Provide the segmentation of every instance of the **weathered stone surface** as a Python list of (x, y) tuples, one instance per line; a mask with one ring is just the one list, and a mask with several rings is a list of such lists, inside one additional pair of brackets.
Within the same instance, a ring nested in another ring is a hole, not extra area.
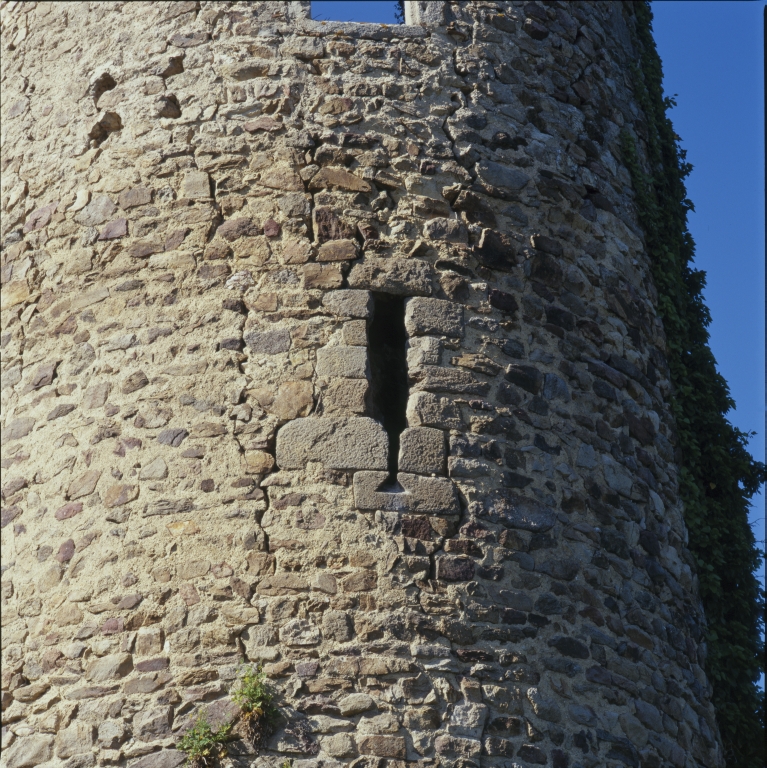
[(354, 479), (354, 490), (355, 506), (360, 509), (443, 514), (450, 514), (459, 511), (459, 505), (452, 482), (446, 479), (425, 477), (402, 472), (397, 475), (397, 480), (405, 492), (390, 492), (385, 490), (385, 483), (388, 477), (386, 472), (371, 472), (355, 472)]
[(81, 722), (77, 722), (58, 732), (56, 736), (55, 747), (57, 758), (64, 759), (90, 752), (93, 744), (93, 735), (94, 727), (89, 723)]
[(423, 335), (444, 335), (452, 337), (463, 337), (463, 308), (458, 304), (437, 299), (423, 298), (411, 298), (406, 301), (405, 326), (408, 334), (412, 336)]
[(372, 299), (371, 295), (368, 291), (360, 290), (351, 290), (350, 289), (333, 291), (326, 293), (323, 298), (323, 305), (337, 315), (358, 318), (368, 318), (371, 316), (372, 304)]
[(255, 354), (267, 354), (271, 355), (289, 351), (291, 341), (289, 332), (285, 329), (277, 329), (272, 331), (252, 332), (245, 335), (244, 339), (251, 352)]
[(400, 437), (399, 469), (404, 472), (423, 474), (443, 474), (445, 466), (445, 436), (441, 430), (428, 428), (408, 428), (403, 431)]
[(96, 659), (89, 665), (86, 671), (86, 678), (92, 682), (99, 683), (124, 677), (131, 671), (133, 667), (131, 654), (126, 653), (121, 653), (106, 656)]
[(4, 752), (4, 763), (9, 768), (30, 768), (45, 763), (53, 757), (53, 748), (54, 738), (51, 734), (34, 733), (15, 740)]
[(497, 190), (503, 193), (511, 193), (516, 192), (522, 189), (526, 186), (530, 179), (528, 175), (516, 169), (507, 167), (498, 163), (491, 161), (482, 161), (476, 164), (475, 170), (479, 179), (491, 190)]
[(290, 422), (280, 429), (277, 436), (276, 457), (278, 466), (287, 469), (303, 467), (308, 461), (318, 461), (331, 469), (382, 469), (386, 466), (388, 451), (388, 439), (381, 425), (369, 418), (302, 418)]
[(463, 424), (458, 406), (447, 398), (425, 392), (417, 392), (408, 399), (407, 414), (408, 423), (412, 426), (427, 426), (445, 429), (456, 428), (461, 428)]
[(318, 376), (328, 379), (338, 377), (356, 379), (369, 378), (369, 371), (367, 349), (362, 347), (333, 346), (335, 347), (324, 347), (317, 350), (317, 358), (316, 371)]
[(363, 261), (353, 267), (348, 278), (348, 283), (351, 288), (361, 289), (408, 296), (428, 296), (432, 293), (431, 280), (433, 271), (429, 264), (420, 261), (399, 259), (382, 259), (370, 257), (366, 257)]
[(84, 207), (75, 217), (75, 221), (87, 227), (94, 227), (102, 224), (109, 220), (112, 215), (117, 211), (117, 207), (108, 195), (101, 194), (94, 197), (89, 204)]
[(152, 753), (138, 759), (131, 764), (131, 768), (176, 768), (186, 761), (186, 753), (173, 749), (166, 749), (161, 751)]
[(67, 492), (67, 498), (73, 500), (87, 496), (93, 493), (101, 475), (101, 471), (93, 469), (87, 471), (72, 481), (69, 485)]
[(337, 189), (354, 192), (370, 192), (371, 188), (370, 184), (344, 169), (327, 167), (320, 170), (311, 180), (309, 184), (310, 191), (316, 191), (324, 189)]
[(136, 739), (143, 742), (152, 742), (167, 738), (171, 732), (171, 726), (173, 718), (173, 707), (169, 707), (149, 708), (140, 712), (133, 718), (133, 734)]
[(317, 260), (321, 262), (332, 262), (356, 259), (358, 255), (358, 246), (354, 241), (343, 239), (329, 241), (321, 245), (317, 254)]
[(210, 198), (211, 194), (210, 187), (210, 178), (207, 172), (201, 171), (189, 171), (184, 175), (181, 187), (181, 194), (184, 198), (188, 198), (194, 200)]
[(483, 515), (493, 522), (498, 522), (511, 528), (539, 532), (544, 532), (552, 528), (557, 520), (554, 510), (536, 500), (507, 491), (498, 491), (488, 497), (485, 501)]

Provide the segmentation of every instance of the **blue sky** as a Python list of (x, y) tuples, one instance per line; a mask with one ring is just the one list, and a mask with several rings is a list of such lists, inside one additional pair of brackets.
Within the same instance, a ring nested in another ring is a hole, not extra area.
[[(723, 0), (710, 2), (665, 0), (653, 2), (655, 40), (664, 66), (664, 84), (667, 95), (677, 94), (677, 106), (670, 115), (694, 169), (686, 184), (696, 210), (690, 216), (689, 227), (697, 245), (696, 266), (709, 274), (705, 297), (712, 314), (711, 347), (737, 406), (728, 416), (741, 430), (757, 432), (750, 445), (753, 455), (763, 461), (765, 445), (764, 337), (765, 287), (764, 260), (764, 103), (762, 22), (765, 0)], [(313, 2), (315, 19), (394, 23), (394, 1)], [(764, 541), (764, 497), (757, 499), (752, 514), (757, 539)]]

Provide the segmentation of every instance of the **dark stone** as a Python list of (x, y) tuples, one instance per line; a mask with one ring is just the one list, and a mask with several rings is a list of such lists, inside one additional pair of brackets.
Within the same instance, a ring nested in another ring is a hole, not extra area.
[(493, 229), (483, 229), (478, 244), (474, 249), (474, 253), (480, 264), (486, 267), (503, 271), (511, 271), (517, 264), (517, 251), (514, 241), (506, 235)]
[(558, 636), (548, 641), (548, 645), (557, 649), (562, 655), (574, 658), (583, 659), (589, 658), (590, 654), (587, 646), (582, 642), (570, 637)]
[(593, 392), (600, 397), (617, 402), (617, 395), (614, 389), (605, 382), (598, 379), (593, 382)]
[(107, 223), (98, 236), (99, 241), (118, 239), (124, 237), (128, 234), (127, 219), (123, 218), (120, 218)]
[(658, 537), (650, 531), (644, 529), (640, 531), (639, 538), (639, 543), (645, 550), (648, 554), (654, 557), (660, 557), (660, 543)]
[(548, 286), (555, 288), (559, 288), (562, 283), (564, 275), (562, 268), (558, 261), (549, 254), (539, 252), (531, 259), (530, 276), (531, 280), (538, 281)]
[(250, 236), (258, 234), (258, 229), (251, 218), (240, 218), (238, 219), (232, 219), (223, 223), (217, 230), (217, 234), (230, 242), (234, 241), (243, 236)]
[(187, 430), (183, 428), (170, 428), (162, 431), (157, 435), (157, 440), (160, 444), (174, 447), (178, 447), (189, 434)]
[(401, 526), (402, 534), (407, 537), (423, 540), (431, 540), (432, 536), (432, 530), (427, 517), (404, 517), (401, 522)]
[(524, 744), (518, 749), (517, 757), (519, 758), (535, 764), (545, 765), (547, 761), (547, 756), (545, 752), (539, 748), (529, 744)]
[(627, 379), (623, 374), (611, 367), (597, 360), (588, 360), (587, 363), (589, 372), (607, 381), (618, 388), (624, 388), (627, 383)]
[(573, 331), (575, 327), (575, 318), (573, 314), (556, 306), (550, 305), (545, 308), (547, 321), (552, 324), (561, 328), (567, 331)]
[(75, 553), (75, 544), (73, 540), (69, 539), (62, 543), (56, 556), (56, 560), (62, 564), (71, 560)]
[(466, 222), (492, 228), (497, 226), (496, 217), (492, 210), (485, 200), (479, 195), (467, 190), (463, 190), (455, 201), (452, 206), (453, 210), (465, 213)]
[(536, 433), (534, 440), (534, 445), (538, 448), (546, 453), (557, 456), (560, 454), (561, 450), (560, 446), (549, 446), (546, 442), (542, 435)]
[(492, 662), (494, 657), (492, 653), (483, 650), (462, 648), (454, 651), (457, 658), (461, 661), (467, 663)]
[(315, 237), (318, 243), (321, 244), (330, 240), (343, 239), (354, 239), (354, 232), (353, 228), (344, 222), (334, 213), (332, 209), (324, 207), (316, 207), (313, 213), (313, 217)]
[(145, 286), (142, 280), (132, 279), (119, 284), (115, 287), (115, 291), (120, 292), (127, 292), (141, 289)]
[(189, 231), (187, 228), (172, 231), (167, 237), (164, 244), (164, 251), (170, 251), (174, 250), (183, 243), (184, 240)]
[(490, 756), (495, 756), (512, 757), (514, 753), (514, 749), (513, 742), (493, 736), (486, 738), (484, 742), (484, 753)]
[(643, 445), (652, 445), (655, 439), (656, 433), (654, 426), (651, 420), (647, 416), (638, 417), (628, 412), (624, 412), (624, 418), (629, 428), (629, 434)]
[(543, 384), (544, 378), (540, 371), (532, 366), (512, 364), (506, 368), (505, 378), (525, 390), (533, 394), (538, 394), (541, 390)]
[(21, 507), (18, 505), (12, 505), (12, 506), (3, 508), (0, 512), (0, 528), (4, 528), (14, 520), (21, 515), (22, 511)]
[(508, 491), (496, 491), (485, 499), (483, 516), (492, 522), (501, 523), (507, 527), (536, 532), (550, 530), (556, 522), (556, 514), (553, 510), (536, 500), (518, 495)]
[(512, 294), (494, 288), (489, 290), (488, 297), (490, 305), (497, 309), (507, 313), (515, 313), (518, 309), (518, 305), (516, 299)]
[(237, 337), (223, 339), (219, 344), (219, 349), (224, 350), (241, 351), (244, 346), (243, 340)]
[(532, 483), (532, 478), (513, 472), (504, 472), (502, 475), (502, 483), (503, 487), (508, 488), (523, 489)]
[(501, 351), (508, 356), (515, 359), (522, 359), (525, 355), (524, 346), (522, 342), (514, 339), (506, 339), (500, 346)]
[(629, 548), (624, 536), (615, 531), (607, 530), (603, 530), (600, 535), (600, 544), (603, 549), (621, 558), (626, 560), (630, 559), (630, 555)]
[(559, 558), (540, 563), (536, 566), (536, 570), (540, 572), (545, 573), (553, 578), (565, 581), (572, 581), (577, 575), (580, 569), (578, 561), (571, 558)]
[(511, 608), (502, 608), (500, 614), (500, 619), (501, 623), (509, 625), (522, 625), (527, 623), (527, 614), (521, 611)]
[(470, 581), (474, 576), (475, 565), (473, 561), (465, 557), (455, 557), (445, 556), (437, 559), (437, 578), (448, 581)]

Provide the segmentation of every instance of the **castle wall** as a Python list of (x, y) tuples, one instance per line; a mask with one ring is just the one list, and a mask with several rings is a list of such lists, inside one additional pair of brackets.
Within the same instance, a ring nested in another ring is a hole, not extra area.
[[(704, 660), (703, 624), (680, 505), (663, 330), (618, 139), (623, 128), (642, 136), (643, 122), (631, 90), (631, 6), (617, 3), (476, 2), (409, 3), (407, 26), (311, 22), (308, 2), (7, 3), (2, 6), (2, 533), (3, 765), (119, 765), (172, 768), (183, 761), (178, 738), (201, 707), (220, 720), (234, 711), (228, 696), (243, 661), (264, 665), (283, 716), (261, 757), (243, 740), (230, 745), (231, 765), (281, 765), (286, 755), (298, 766), (385, 765), (721, 766)], [(370, 332), (374, 314), (391, 295), (402, 297), (409, 389), (394, 481), (381, 409), (401, 407), (376, 387), (381, 357)]]

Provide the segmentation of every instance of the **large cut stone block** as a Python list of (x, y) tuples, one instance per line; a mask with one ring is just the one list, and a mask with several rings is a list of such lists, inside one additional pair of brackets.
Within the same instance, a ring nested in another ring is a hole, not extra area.
[(459, 429), (463, 426), (459, 406), (447, 398), (425, 392), (416, 392), (409, 398), (406, 412), (408, 423), (412, 426), (426, 426), (439, 427), (445, 429)]
[(317, 461), (331, 469), (368, 469), (383, 470), (387, 467), (388, 449), (388, 437), (380, 424), (372, 419), (363, 417), (353, 417), (348, 419), (314, 418), (296, 419), (281, 428), (277, 435), (276, 452), (277, 464), (282, 469), (297, 469), (305, 467), (308, 461)]
[(429, 428), (407, 428), (402, 433), (400, 438), (399, 469), (405, 472), (423, 474), (444, 474), (445, 458), (445, 436), (441, 430)]
[(462, 337), (464, 332), (463, 321), (463, 307), (459, 304), (453, 302), (429, 298), (417, 297), (406, 300), (405, 325), (407, 331), (410, 336), (423, 335), (443, 335), (453, 337)]
[(428, 295), (432, 293), (431, 281), (433, 274), (433, 268), (428, 263), (413, 259), (400, 259), (394, 258), (386, 259), (371, 257), (366, 257), (363, 261), (353, 267), (348, 279), (349, 286), (353, 288), (368, 289), (392, 294), (409, 296), (418, 295)]
[(379, 490), (388, 477), (387, 472), (356, 472), (353, 482), (355, 505), (358, 509), (371, 510), (411, 512), (442, 514), (454, 514), (461, 511), (452, 482), (444, 478), (434, 478), (399, 472), (397, 479), (405, 492), (395, 493)]
[(316, 369), (317, 375), (325, 379), (336, 378), (361, 379), (369, 378), (367, 347), (339, 346), (321, 348), (317, 350), (317, 358)]
[(370, 317), (372, 309), (372, 297), (369, 291), (348, 289), (343, 289), (329, 292), (324, 295), (322, 304), (336, 315), (357, 318), (366, 318)]

